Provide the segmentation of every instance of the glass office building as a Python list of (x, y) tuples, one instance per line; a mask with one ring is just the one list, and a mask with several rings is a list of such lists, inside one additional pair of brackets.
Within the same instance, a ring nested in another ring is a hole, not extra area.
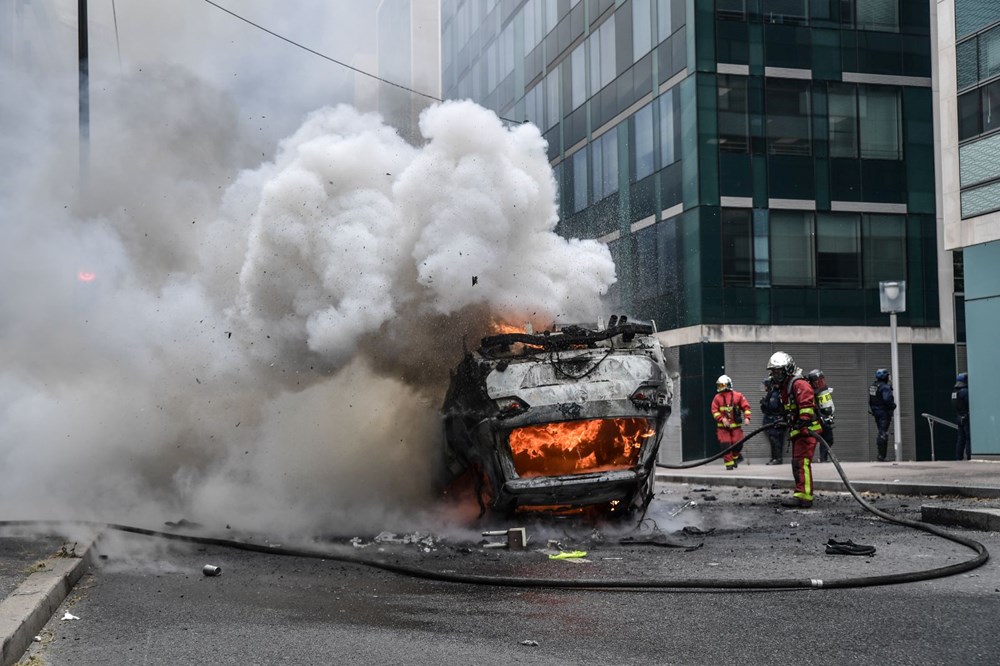
[(936, 5), (937, 66), (939, 86), (938, 115), (941, 119), (939, 150), (945, 247), (963, 254), (964, 284), (963, 294), (970, 380), (970, 416), (974, 456), (1000, 456), (1000, 438), (996, 433), (994, 393), (990, 378), (1000, 373), (1000, 351), (994, 343), (1000, 320), (1000, 194), (1000, 0), (946, 0)]
[[(927, 412), (950, 416), (948, 401), (957, 360), (951, 257), (941, 247), (936, 203), (930, 7), (928, 0), (442, 0), (442, 89), (446, 98), (471, 98), (513, 121), (531, 120), (543, 131), (560, 190), (560, 234), (606, 241), (617, 263), (619, 280), (612, 295), (615, 309), (653, 321), (680, 365), (680, 432), (667, 454), (691, 459), (717, 449), (708, 408), (718, 374), (727, 373), (756, 407), (768, 357), (777, 349), (788, 351), (805, 370), (821, 367), (835, 390), (838, 412), (837, 452), (843, 460), (874, 460), (874, 431), (867, 409), (867, 387), (876, 368), (890, 366), (888, 317), (879, 310), (879, 281), (907, 280), (908, 304), (900, 319), (900, 373), (904, 458), (930, 459), (929, 432), (917, 415)], [(766, 457), (764, 441), (752, 445), (751, 454)], [(954, 456), (950, 446), (936, 458)]]

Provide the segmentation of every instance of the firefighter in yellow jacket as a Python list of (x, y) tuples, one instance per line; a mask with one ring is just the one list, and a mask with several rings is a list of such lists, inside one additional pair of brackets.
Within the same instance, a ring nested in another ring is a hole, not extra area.
[[(744, 438), (742, 427), (750, 424), (751, 411), (749, 403), (743, 394), (733, 390), (731, 378), (727, 375), (721, 375), (717, 380), (717, 392), (712, 401), (711, 409), (716, 425), (717, 438), (721, 448), (728, 448)], [(733, 451), (726, 453), (723, 458), (727, 470), (734, 470), (743, 458), (741, 452), (742, 446)]]

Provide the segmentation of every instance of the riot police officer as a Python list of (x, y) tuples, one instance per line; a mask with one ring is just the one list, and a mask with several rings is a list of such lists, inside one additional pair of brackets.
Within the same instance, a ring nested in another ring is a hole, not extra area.
[(875, 420), (877, 431), (876, 443), (877, 447), (877, 460), (882, 463), (887, 459), (888, 431), (896, 406), (893, 390), (890, 381), (890, 372), (884, 368), (878, 368), (875, 373), (875, 381), (869, 386), (869, 411), (873, 416)]
[(969, 417), (968, 373), (962, 372), (957, 375), (951, 396), (952, 404), (958, 419), (958, 434), (956, 444), (956, 460), (971, 460), (971, 443)]

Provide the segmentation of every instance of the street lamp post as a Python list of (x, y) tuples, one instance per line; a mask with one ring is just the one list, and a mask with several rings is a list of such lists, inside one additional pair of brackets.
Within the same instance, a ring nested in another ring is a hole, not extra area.
[(899, 389), (901, 384), (898, 373), (897, 313), (906, 311), (906, 281), (884, 281), (879, 283), (880, 291), (880, 306), (881, 312), (890, 314), (891, 344), (891, 375), (894, 382), (894, 390), (896, 406), (893, 425), (894, 433), (894, 445), (895, 459), (897, 463), (902, 461), (901, 426), (901, 402)]

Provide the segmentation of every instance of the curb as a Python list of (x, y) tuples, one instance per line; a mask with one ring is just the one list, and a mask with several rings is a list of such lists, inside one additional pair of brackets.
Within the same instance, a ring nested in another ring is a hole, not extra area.
[[(916, 496), (929, 496), (940, 495), (979, 498), (1000, 498), (1000, 488), (977, 486), (961, 486), (926, 483), (903, 483), (876, 481), (851, 481), (851, 485), (860, 492)], [(789, 477), (752, 477), (701, 475), (669, 474), (658, 472), (655, 477), (658, 482), (671, 483), (684, 483), (711, 486), (738, 486), (770, 489), (774, 487), (791, 489), (795, 486)], [(812, 485), (815, 490), (834, 492), (849, 492), (841, 480), (814, 480)]]
[(921, 521), (928, 523), (949, 526), (959, 526), (980, 531), (1000, 531), (1000, 510), (994, 509), (962, 509), (924, 504), (921, 508)]
[(83, 554), (76, 557), (53, 557), (45, 560), (45, 570), (30, 574), (7, 598), (0, 602), (0, 666), (12, 666), (21, 658), (36, 635), (45, 625), (76, 583), (92, 564), (92, 542), (78, 545)]

